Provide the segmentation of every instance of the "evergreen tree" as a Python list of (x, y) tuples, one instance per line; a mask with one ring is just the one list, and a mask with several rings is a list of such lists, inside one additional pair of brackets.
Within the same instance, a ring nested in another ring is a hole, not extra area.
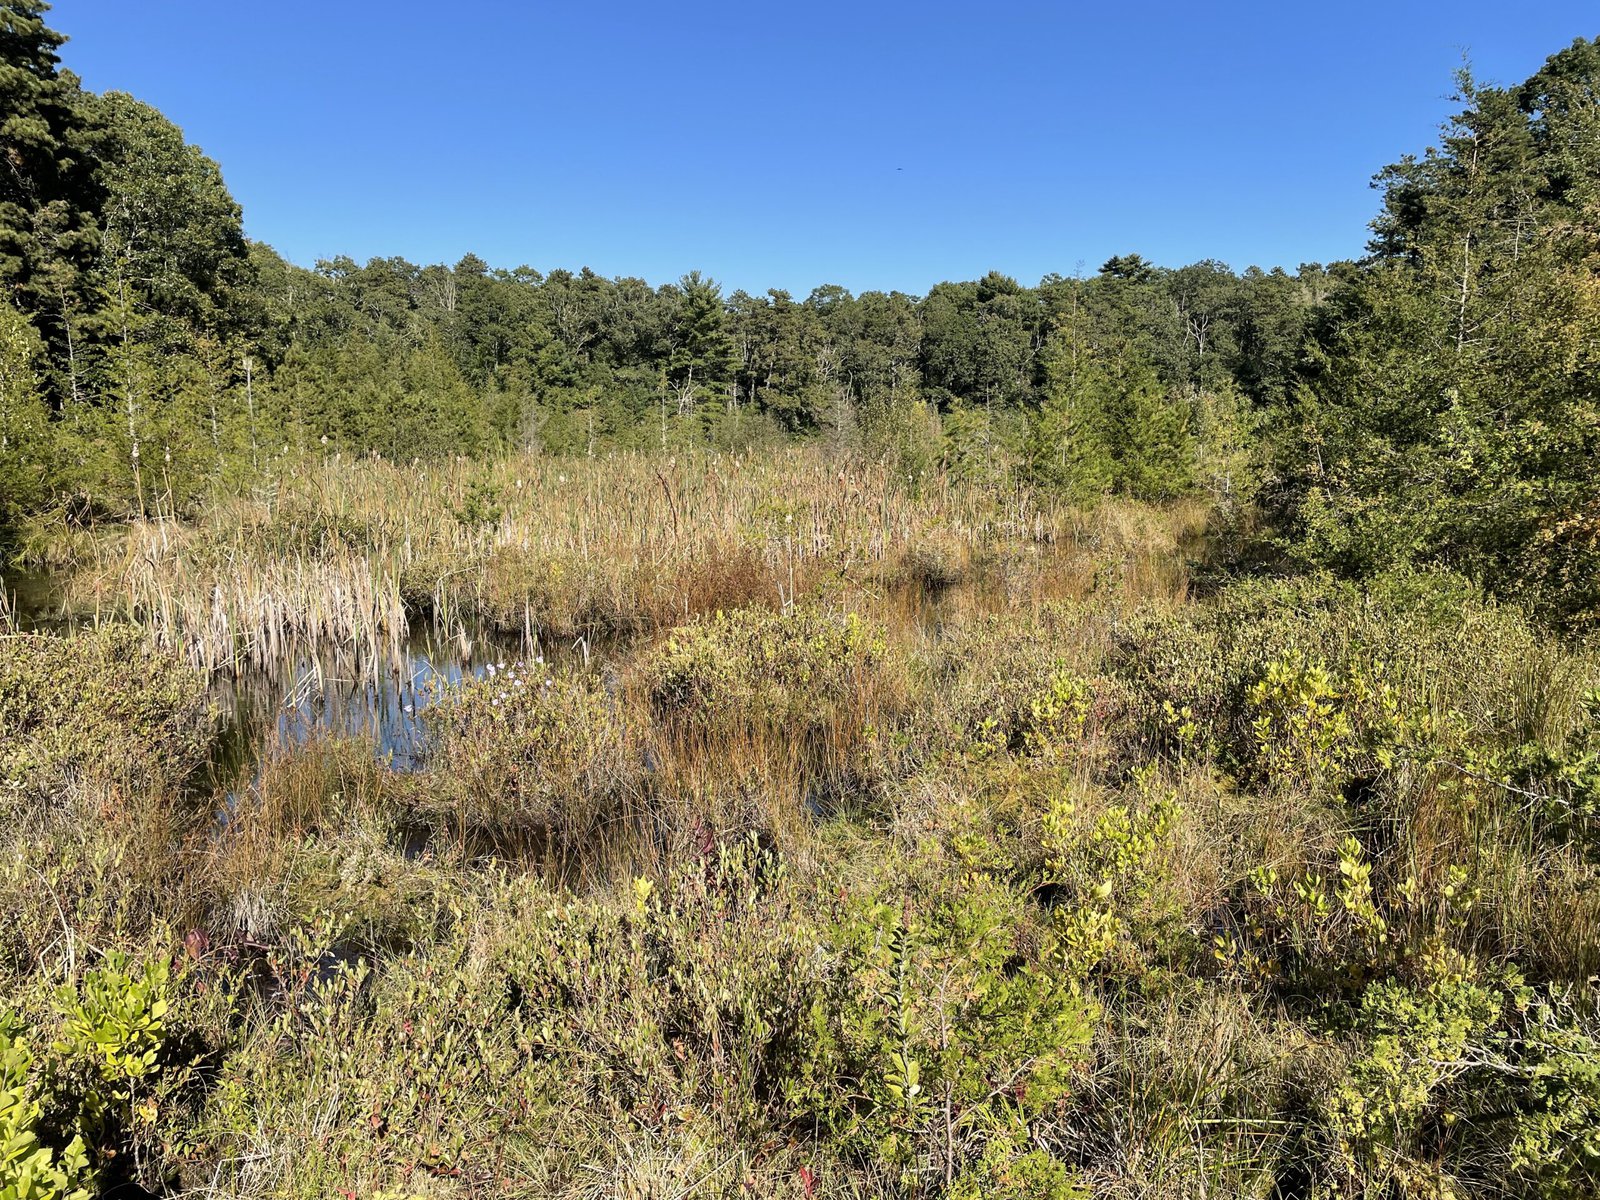
[(1114, 471), (1105, 401), (1108, 384), (1086, 338), (1086, 315), (1074, 304), (1059, 317), (1044, 354), (1046, 382), (1044, 396), (1031, 424), (1027, 452), (1031, 478), (1079, 503), (1088, 503), (1110, 490)]
[(37, 371), (44, 352), (35, 331), (24, 315), (10, 304), (0, 304), (0, 542), (14, 521), (39, 502), (45, 493), (50, 462), (47, 416)]
[(1187, 404), (1173, 399), (1149, 364), (1137, 358), (1111, 360), (1098, 367), (1092, 376), (1114, 461), (1112, 478), (1116, 490), (1138, 498), (1153, 499), (1181, 494), (1192, 485), (1192, 451), (1189, 431), (1190, 417)]
[(1600, 510), (1600, 487), (1590, 466), (1600, 448), (1600, 394), (1596, 388), (1600, 217), (1589, 198), (1600, 174), (1600, 146), (1591, 135), (1600, 119), (1600, 58), (1593, 43), (1581, 42), (1557, 55), (1521, 89), (1482, 88), (1463, 75), (1459, 98), (1465, 107), (1443, 129), (1439, 145), (1380, 174), (1386, 204), (1374, 226), (1373, 261), (1336, 296), (1320, 328), (1298, 434), (1282, 469), (1292, 485), (1288, 528), (1311, 560), (1356, 573), (1402, 562), (1442, 563), (1467, 571), (1501, 594), (1521, 597), (1557, 616), (1576, 620), (1600, 602), (1600, 543), (1593, 514)]
[(671, 398), (680, 417), (692, 416), (703, 402), (721, 397), (731, 382), (735, 370), (734, 345), (727, 328), (726, 316), (719, 286), (696, 271), (684, 276), (679, 283), (680, 298), (673, 324), (671, 349), (666, 365), (666, 378), (671, 390)]
[(78, 79), (69, 72), (60, 71), (57, 51), (66, 38), (47, 27), (43, 19), (50, 6), (40, 0), (11, 0), (0, 4), (0, 287), (27, 312), (64, 372), (75, 352), (75, 318), (84, 305), (85, 275), (95, 253), (101, 199), (92, 170), (91, 131), (81, 109)]

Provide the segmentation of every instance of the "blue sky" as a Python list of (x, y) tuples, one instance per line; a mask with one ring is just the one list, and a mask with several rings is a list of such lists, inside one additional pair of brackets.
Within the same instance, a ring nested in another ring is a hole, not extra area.
[(1030, 284), (1047, 272), (1093, 271), (1109, 254), (1136, 251), (1167, 266), (1212, 257), (1242, 269), (1358, 255), (1376, 202), (1369, 176), (1405, 151), (1423, 149), (1450, 108), (1451, 73), (1468, 53), (1481, 80), (1517, 83), (1575, 37), (1600, 35), (1600, 8), (1591, 1), (1408, 3), (1152, 3), (812, 3), (416, 3), (406, 0), (57, 0), (50, 23), (71, 37), (62, 57), (93, 90), (122, 89), (159, 107), (222, 166), (251, 234), (303, 265), (340, 253), (452, 262), (470, 250), (498, 266), (581, 267), (664, 282), (697, 267), (732, 287), (805, 293), (822, 282), (923, 293), (932, 283), (1000, 269)]

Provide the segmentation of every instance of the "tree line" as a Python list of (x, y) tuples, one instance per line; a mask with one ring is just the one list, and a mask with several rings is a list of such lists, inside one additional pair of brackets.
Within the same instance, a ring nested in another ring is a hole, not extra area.
[(156, 110), (122, 93), (92, 94), (63, 66), (40, 0), (0, 3), (0, 289), (0, 528), (42, 511), (84, 520), (181, 513), (211, 486), (244, 484), (310, 456), (378, 455), (402, 461), (523, 449), (590, 456), (620, 449), (752, 448), (783, 439), (815, 439), (842, 452), (892, 456), (912, 483), (937, 471), (1029, 482), (1087, 504), (1108, 493), (1155, 499), (1201, 489), (1266, 513), (1288, 557), (1356, 574), (1412, 563), (1448, 565), (1569, 620), (1600, 602), (1600, 495), (1591, 470), (1600, 430), (1593, 359), (1599, 330), (1600, 45), (1579, 39), (1514, 88), (1459, 80), (1458, 111), (1422, 156), (1406, 156), (1377, 176), (1382, 204), (1363, 260), (1241, 274), (1214, 260), (1172, 269), (1120, 254), (1091, 274), (1049, 275), (1030, 287), (1002, 274), (936, 285), (924, 296), (823, 286), (806, 295), (730, 293), (699, 272), (662, 286), (583, 271), (494, 268), (471, 254), (453, 265), (336, 258), (303, 269), (247, 237), (220, 170)]

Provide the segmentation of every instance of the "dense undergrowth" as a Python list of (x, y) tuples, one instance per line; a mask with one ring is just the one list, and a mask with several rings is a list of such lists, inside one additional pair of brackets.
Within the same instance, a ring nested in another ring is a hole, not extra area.
[[(1600, 661), (1446, 574), (1229, 581), (1204, 564), (1202, 507), (1107, 505), (1091, 516), (978, 490), (913, 494), (868, 474), (841, 482), (803, 460), (701, 464), (659, 476), (642, 460), (495, 469), (468, 509), (436, 502), (469, 478), (464, 468), (399, 493), (382, 465), (334, 471), (271, 498), (219, 505), (191, 528), (138, 528), (71, 551), (80, 589), (132, 624), (0, 638), (0, 1130), (0, 1196), (53, 1197), (138, 1188), (161, 1195), (778, 1197), (1590, 1196), (1600, 1185)], [(204, 702), (205, 670), (275, 636), (382, 636), (355, 579), (415, 616), (474, 613), (566, 632), (628, 632), (585, 664), (509, 663), (429, 709), (430, 755), (417, 772), (392, 772), (355, 741), (323, 740), (271, 755), (232, 793), (217, 794), (203, 766), (217, 723)]]

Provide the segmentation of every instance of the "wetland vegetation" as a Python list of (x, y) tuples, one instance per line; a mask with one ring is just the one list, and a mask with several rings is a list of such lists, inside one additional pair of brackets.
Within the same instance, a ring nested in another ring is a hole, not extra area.
[(1600, 1189), (1600, 653), (1595, 644), (1600, 351), (1600, 44), (1577, 42), (1516, 88), (1462, 84), (1461, 111), (1430, 152), (1389, 169), (1369, 259), (1285, 274), (1112, 259), (1095, 278), (941, 284), (928, 295), (724, 296), (698, 275), (661, 289), (592, 275), (336, 261), (307, 272), (244, 240), (218, 170), (154, 110), (61, 72), (41, 3), (0, 3), (0, 98), (28, 118), (0, 125), (0, 533), (8, 561), (0, 639), (0, 1199), (102, 1195), (356, 1197), (1587, 1197)]

